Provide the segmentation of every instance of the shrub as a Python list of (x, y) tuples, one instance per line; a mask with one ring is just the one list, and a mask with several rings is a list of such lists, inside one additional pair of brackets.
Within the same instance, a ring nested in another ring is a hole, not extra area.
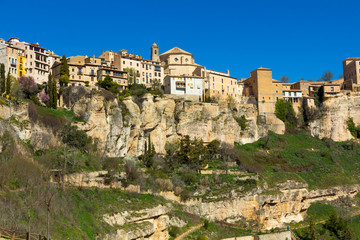
[(282, 99), (280, 99), (276, 102), (275, 109), (275, 115), (281, 120), (285, 123), (289, 124), (291, 126), (295, 126), (297, 121), (296, 119), (296, 115), (291, 102), (286, 102)]
[(174, 238), (181, 233), (181, 231), (179, 227), (175, 226), (170, 226), (168, 230), (169, 231), (169, 235)]
[(48, 94), (47, 94), (43, 92), (39, 93), (40, 100), (44, 103), (46, 104), (49, 100), (50, 99)]
[(69, 125), (64, 125), (60, 132), (60, 135), (64, 144), (66, 144), (70, 147), (73, 147), (78, 149), (83, 152), (88, 152), (93, 142), (92, 138), (88, 136), (87, 135), (84, 130), (79, 130), (77, 126), (73, 126), (68, 124)]
[(349, 130), (352, 136), (356, 138), (360, 138), (360, 126), (355, 126), (355, 124), (352, 117), (350, 117), (347, 121), (348, 130)]
[(137, 178), (139, 174), (138, 172), (138, 168), (136, 166), (135, 162), (131, 161), (126, 161), (124, 165), (124, 170), (126, 174), (126, 179), (129, 181), (135, 181)]
[(186, 189), (182, 189), (184, 190), (180, 193), (180, 197), (181, 201), (185, 202), (186, 201), (190, 199), (191, 195), (190, 196), (190, 191)]
[(241, 130), (245, 130), (246, 129), (248, 120), (246, 119), (245, 115), (240, 116), (242, 117), (235, 117), (235, 119), (241, 128)]

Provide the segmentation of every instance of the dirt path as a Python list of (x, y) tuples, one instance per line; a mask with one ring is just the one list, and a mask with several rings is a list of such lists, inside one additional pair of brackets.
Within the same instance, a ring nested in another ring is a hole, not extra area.
[(187, 236), (191, 233), (199, 229), (203, 226), (204, 226), (203, 222), (202, 224), (197, 225), (191, 228), (185, 232), (175, 238), (175, 240), (181, 240)]

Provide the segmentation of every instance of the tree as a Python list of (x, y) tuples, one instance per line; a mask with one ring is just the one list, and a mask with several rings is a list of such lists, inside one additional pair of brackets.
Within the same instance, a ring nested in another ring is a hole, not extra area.
[(124, 71), (128, 73), (127, 74), (128, 85), (131, 85), (136, 83), (136, 78), (140, 76), (139, 72), (133, 68), (125, 68)]
[(47, 88), (47, 92), (49, 96), (49, 104), (48, 104), (50, 108), (56, 109), (57, 107), (57, 92), (56, 81), (52, 76), (50, 72), (48, 79)]
[(296, 124), (296, 115), (291, 102), (286, 102), (282, 99), (280, 99), (276, 102), (275, 109), (275, 115), (286, 124), (288, 124), (291, 126), (295, 126)]
[(60, 71), (60, 85), (63, 86), (68, 86), (66, 85), (70, 83), (69, 73), (69, 69), (67, 60), (65, 56), (64, 54), (61, 60)]
[(38, 89), (38, 87), (33, 78), (34, 77), (28, 76), (21, 76), (19, 80), (19, 87), (24, 94), (26, 96), (24, 97), (29, 99), (31, 95), (35, 94)]
[(151, 85), (151, 89), (154, 90), (160, 90), (161, 86), (161, 83), (159, 79), (156, 78), (152, 80)]
[(318, 82), (323, 81), (331, 81), (331, 80), (333, 77), (333, 73), (330, 71), (325, 71), (323, 75), (324, 76), (322, 76), (318, 79), (317, 80)]
[(288, 77), (284, 75), (280, 78), (280, 81), (283, 83), (289, 83), (289, 77)]
[(104, 79), (97, 82), (96, 85), (109, 91), (115, 94), (117, 94), (119, 92), (118, 87), (120, 86), (117, 83), (112, 81), (110, 76), (108, 75), (106, 75)]
[(5, 91), (5, 66), (4, 64), (0, 64), (0, 95), (2, 95)]
[(9, 71), (6, 78), (6, 86), (5, 91), (6, 95), (10, 94), (11, 88), (11, 76)]

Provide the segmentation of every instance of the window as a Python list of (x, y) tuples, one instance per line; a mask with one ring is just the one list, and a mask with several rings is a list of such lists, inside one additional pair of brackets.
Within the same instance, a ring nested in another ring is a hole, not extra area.
[(175, 58), (174, 61), (177, 62), (178, 62), (178, 58)]
[(123, 64), (125, 64), (125, 61), (123, 61)]
[(132, 62), (130, 62), (130, 66), (132, 66)]
[(223, 77), (222, 79), (222, 83), (224, 83)]
[(159, 72), (158, 74), (159, 78), (161, 75)]
[(139, 63), (137, 63), (137, 68), (139, 65)]
[(331, 87), (331, 91), (334, 91), (334, 87)]

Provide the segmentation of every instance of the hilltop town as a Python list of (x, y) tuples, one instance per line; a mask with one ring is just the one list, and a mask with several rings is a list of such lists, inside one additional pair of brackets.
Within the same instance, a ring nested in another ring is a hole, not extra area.
[[(217, 102), (230, 100), (238, 104), (255, 103), (260, 114), (266, 115), (274, 113), (274, 107), (277, 100), (282, 99), (293, 104), (295, 111), (303, 104), (315, 108), (315, 97), (320, 87), (323, 87), (324, 98), (330, 98), (336, 96), (341, 92), (345, 93), (359, 90), (359, 69), (360, 58), (348, 58), (343, 61), (343, 78), (335, 80), (325, 78), (315, 82), (303, 80), (292, 83), (272, 79), (272, 70), (260, 67), (252, 71), (249, 78), (238, 78), (230, 75), (230, 71), (224, 72), (209, 69), (196, 63), (192, 54), (177, 47), (171, 49), (161, 54), (158, 46), (155, 42), (151, 47), (151, 59), (148, 60), (139, 55), (123, 50), (116, 52), (104, 50), (100, 56), (74, 56), (66, 58), (69, 70), (69, 76), (68, 84), (72, 86), (80, 86), (94, 87), (98, 81), (102, 81), (108, 75), (113, 82), (117, 83), (120, 90), (124, 90), (131, 84), (142, 84), (149, 88), (153, 86), (159, 86), (163, 93), (196, 101), (208, 101)], [(37, 84), (47, 84), (49, 73), (57, 80), (58, 86), (61, 82), (61, 57), (37, 44), (22, 42), (17, 38), (12, 38), (7, 41), (0, 39), (0, 61), (5, 67), (5, 73), (17, 78), (24, 76), (31, 76)]]
[(150, 60), (124, 50), (103, 52), (98, 56), (62, 56), (36, 44), (23, 42), (16, 38), (0, 41), (0, 237), (23, 239), (119, 239), (124, 240), (201, 239), (283, 240), (312, 239), (357, 239), (360, 219), (360, 143), (360, 95), (359, 90), (360, 58), (348, 58), (343, 61), (343, 77), (336, 79), (328, 72), (316, 82), (303, 80), (291, 83), (285, 78), (274, 80), (271, 69), (257, 68), (246, 78), (231, 76), (230, 71), (224, 72), (209, 69), (197, 63), (191, 53), (176, 47), (162, 53), (156, 42), (150, 46)]

